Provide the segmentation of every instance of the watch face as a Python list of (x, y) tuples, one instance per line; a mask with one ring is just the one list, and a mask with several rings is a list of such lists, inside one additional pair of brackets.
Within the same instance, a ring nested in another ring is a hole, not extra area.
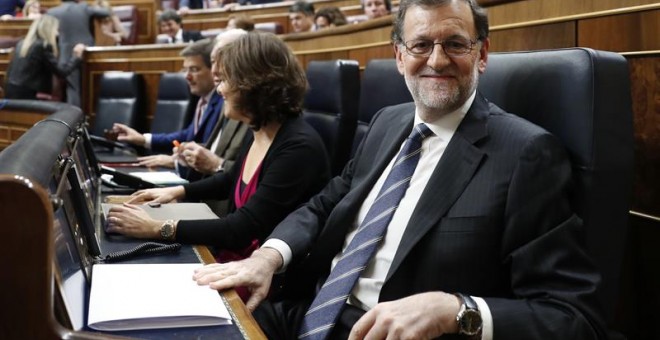
[(166, 223), (161, 228), (161, 236), (166, 239), (172, 236), (173, 232), (173, 228), (172, 224)]
[(480, 313), (478, 311), (471, 309), (466, 309), (463, 313), (460, 319), (460, 329), (463, 334), (470, 335), (476, 335), (480, 330), (482, 326), (482, 321)]

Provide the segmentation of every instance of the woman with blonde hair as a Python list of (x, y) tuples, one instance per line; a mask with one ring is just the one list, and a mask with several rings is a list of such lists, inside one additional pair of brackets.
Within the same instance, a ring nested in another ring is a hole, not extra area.
[(28, 0), (25, 4), (23, 8), (22, 13), (23, 17), (31, 19), (37, 19), (41, 17), (42, 16), (41, 9), (41, 5), (39, 0)]
[(15, 99), (35, 99), (38, 92), (50, 93), (52, 88), (52, 78), (54, 74), (63, 77), (69, 74), (80, 65), (82, 56), (86, 46), (82, 44), (75, 45), (71, 59), (64, 64), (58, 64), (59, 51), (57, 45), (57, 39), (59, 28), (59, 22), (55, 17), (48, 15), (43, 15), (32, 23), (25, 38), (18, 42), (7, 72), (6, 90), (6, 98)]

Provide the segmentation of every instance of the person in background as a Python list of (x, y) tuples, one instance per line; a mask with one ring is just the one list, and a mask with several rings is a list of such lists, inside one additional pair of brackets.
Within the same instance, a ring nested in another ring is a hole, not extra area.
[(249, 32), (254, 30), (254, 22), (251, 17), (245, 14), (231, 14), (228, 18), (226, 29), (230, 30), (231, 29), (240, 29)]
[(170, 43), (185, 43), (200, 40), (204, 38), (199, 31), (193, 31), (183, 30), (182, 25), (182, 18), (175, 10), (164, 10), (158, 18), (158, 24), (162, 35), (164, 35), (167, 41), (163, 42)]
[(5, 20), (13, 18), (16, 14), (18, 9), (22, 9), (25, 4), (25, 0), (2, 0), (0, 3), (0, 20)]
[(64, 78), (80, 66), (85, 48), (85, 44), (78, 44), (74, 46), (69, 59), (64, 64), (58, 61), (59, 50), (57, 44), (57, 39), (59, 28), (59, 22), (55, 17), (48, 15), (43, 15), (32, 23), (25, 38), (18, 42), (15, 52), (7, 70), (6, 91), (6, 98), (13, 99), (37, 99), (37, 93), (51, 94), (52, 90), (52, 82), (53, 74)]
[[(206, 143), (202, 144), (193, 141), (182, 143), (176, 152), (179, 159), (187, 166), (204, 175), (211, 175), (231, 168), (234, 164), (235, 159), (243, 140), (244, 140), (248, 129), (247, 125), (240, 121), (227, 118), (222, 114), (210, 138)], [(215, 45), (211, 54), (211, 61), (212, 65), (211, 72), (213, 77), (213, 81), (216, 88), (220, 85), (221, 80), (221, 76), (219, 68), (220, 62), (214, 59), (219, 49), (247, 32), (239, 29), (230, 29), (219, 34), (215, 39)]]
[[(220, 172), (227, 171), (233, 167), (237, 156), (245, 139), (247, 134), (251, 132), (247, 125), (238, 120), (229, 119), (222, 113), (208, 141), (202, 144), (193, 141), (183, 143), (174, 150), (178, 160), (201, 175), (196, 177), (203, 178)], [(215, 39), (215, 45), (211, 56), (213, 81), (216, 88), (220, 85), (221, 77), (219, 68), (220, 62), (215, 59), (218, 49), (248, 32), (238, 29), (229, 29), (219, 34)], [(228, 208), (228, 200), (202, 200), (219, 216), (226, 216)]]
[(313, 4), (303, 1), (298, 0), (289, 9), (289, 19), (294, 33), (308, 32), (313, 30), (314, 26), (314, 16), (315, 10)]
[(328, 7), (324, 7), (318, 10), (315, 15), (314, 20), (316, 30), (320, 30), (325, 28), (341, 26), (346, 24), (347, 22), (346, 18), (339, 8), (335, 6), (330, 6)]
[[(117, 134), (117, 140), (146, 148), (157, 154), (138, 158), (139, 165), (153, 167), (160, 166), (174, 168), (176, 159), (172, 153), (173, 141), (184, 142), (194, 141), (200, 143), (207, 143), (219, 119), (223, 106), (223, 99), (214, 89), (213, 77), (211, 73), (211, 63), (210, 55), (215, 41), (208, 39), (193, 42), (181, 51), (180, 55), (184, 57), (183, 68), (191, 93), (200, 99), (189, 104), (189, 110), (194, 110), (193, 120), (185, 129), (171, 133), (141, 134), (134, 129), (123, 124), (115, 123), (111, 131)], [(179, 174), (186, 179), (188, 174)]]
[(114, 41), (116, 45), (120, 45), (123, 39), (129, 38), (129, 32), (123, 28), (120, 20), (117, 16), (113, 14), (111, 4), (106, 0), (96, 0), (96, 5), (107, 10), (111, 13), (110, 16), (101, 19), (101, 27), (103, 34), (107, 35)]
[(36, 19), (42, 16), (40, 0), (28, 0), (23, 8), (22, 12), (22, 16), (26, 18), (32, 19)]
[(214, 0), (180, 0), (179, 5), (177, 12), (180, 15), (185, 16), (191, 9), (195, 9), (214, 8), (220, 7), (221, 2)]
[[(572, 167), (567, 151), (557, 138), (541, 128), (492, 104), (477, 91), (480, 74), (486, 71), (489, 45), (488, 16), (475, 0), (403, 0), (393, 25), (392, 40), (397, 65), (415, 102), (386, 107), (376, 113), (357, 152), (342, 173), (312, 199), (278, 225), (261, 248), (244, 261), (208, 265), (194, 271), (193, 280), (218, 290), (247, 285), (253, 294), (247, 305), (269, 339), (466, 339), (608, 339), (598, 300), (600, 278), (585, 248), (582, 221), (575, 213), (569, 196), (573, 189)], [(265, 301), (273, 274), (280, 270), (287, 275), (284, 298), (277, 302)]]
[[(137, 191), (127, 204), (111, 208), (108, 215), (109, 230), (132, 237), (164, 240), (212, 246), (216, 248), (216, 259), (220, 262), (227, 262), (247, 257), (273, 229), (288, 214), (319, 191), (328, 181), (330, 174), (329, 160), (320, 135), (302, 119), (303, 99), (308, 86), (304, 70), (289, 47), (273, 34), (256, 32), (243, 35), (233, 42), (221, 47), (215, 56), (220, 78), (218, 90), (226, 100), (224, 114), (227, 118), (239, 120), (250, 127), (252, 131), (233, 167), (229, 170), (183, 186)], [(149, 201), (168, 202), (184, 199), (196, 200), (209, 198), (230, 199), (229, 213), (224, 218), (208, 220), (154, 220), (143, 210), (132, 203)], [(238, 291), (245, 300), (249, 295), (247, 291)]]
[[(91, 31), (90, 24), (91, 20), (95, 18), (104, 18), (110, 15), (109, 11), (96, 6), (90, 6), (85, 2), (80, 2), (76, 0), (63, 0), (60, 5), (48, 10), (47, 13), (59, 19), (59, 37), (58, 41), (60, 54), (59, 59), (60, 63), (66, 62), (71, 58), (71, 54), (74, 46), (81, 43), (87, 46), (94, 46), (94, 37)], [(67, 84), (66, 95), (68, 103), (80, 107), (80, 96), (81, 78), (79, 69), (74, 69), (67, 78)]]
[(391, 13), (391, 0), (361, 0), (361, 4), (365, 14), (368, 19), (373, 19), (388, 15)]

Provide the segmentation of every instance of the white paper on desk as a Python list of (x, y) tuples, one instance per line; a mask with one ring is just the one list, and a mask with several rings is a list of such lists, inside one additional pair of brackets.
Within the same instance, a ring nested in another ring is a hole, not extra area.
[(218, 292), (206, 286), (199, 286), (192, 278), (193, 270), (203, 265), (197, 264), (98, 264), (93, 266), (91, 291), (89, 301), (88, 326), (93, 329), (105, 331), (163, 328), (226, 325), (231, 323), (231, 317)]
[(145, 181), (152, 183), (156, 185), (175, 185), (188, 183), (188, 181), (182, 178), (175, 173), (170, 171), (156, 171), (150, 172), (130, 172), (129, 174), (140, 178)]

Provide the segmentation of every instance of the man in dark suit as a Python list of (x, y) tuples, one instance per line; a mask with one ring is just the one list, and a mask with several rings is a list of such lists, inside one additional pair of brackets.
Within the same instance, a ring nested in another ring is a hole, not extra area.
[(189, 142), (206, 143), (209, 139), (219, 120), (223, 105), (223, 99), (215, 90), (211, 69), (210, 54), (214, 45), (213, 40), (200, 40), (186, 47), (180, 53), (184, 58), (183, 68), (192, 94), (200, 99), (196, 100), (192, 99), (188, 109), (193, 111), (193, 120), (185, 129), (171, 133), (143, 134), (123, 124), (115, 123), (113, 129), (118, 135), (117, 140), (144, 147), (161, 154), (143, 157), (139, 158), (141, 166), (157, 166), (174, 167), (176, 157), (172, 155), (173, 144), (175, 140), (182, 143)]
[[(85, 2), (78, 2), (78, 0), (62, 0), (62, 4), (53, 8), (49, 9), (47, 13), (59, 19), (59, 57), (60, 63), (65, 63), (71, 58), (73, 47), (78, 44), (83, 44), (87, 46), (94, 46), (94, 37), (90, 29), (90, 23), (92, 18), (100, 18), (110, 16), (109, 10), (94, 6), (90, 6)], [(67, 78), (67, 88), (66, 90), (67, 102), (73, 105), (80, 106), (80, 89), (81, 85), (80, 70), (74, 70)]]
[(288, 291), (283, 301), (262, 303), (253, 313), (270, 339), (381, 338), (433, 338), (441, 336), (476, 339), (600, 339), (606, 337), (595, 294), (599, 279), (581, 242), (581, 221), (573, 212), (568, 198), (572, 170), (565, 151), (556, 138), (540, 128), (493, 105), (476, 91), (479, 74), (485, 71), (489, 45), (487, 16), (474, 0), (402, 0), (392, 34), (398, 69), (403, 75), (415, 102), (382, 109), (375, 117), (352, 162), (323, 191), (283, 221), (259, 250), (246, 260), (235, 263), (209, 265), (195, 272), (196, 281), (218, 290), (245, 285), (253, 292), (247, 306), (253, 310), (268, 294), (273, 274), (286, 269)]
[(161, 34), (157, 38), (157, 43), (184, 43), (193, 42), (204, 38), (199, 31), (193, 31), (183, 30), (182, 25), (182, 18), (175, 10), (166, 10), (158, 17), (158, 25), (159, 25)]

